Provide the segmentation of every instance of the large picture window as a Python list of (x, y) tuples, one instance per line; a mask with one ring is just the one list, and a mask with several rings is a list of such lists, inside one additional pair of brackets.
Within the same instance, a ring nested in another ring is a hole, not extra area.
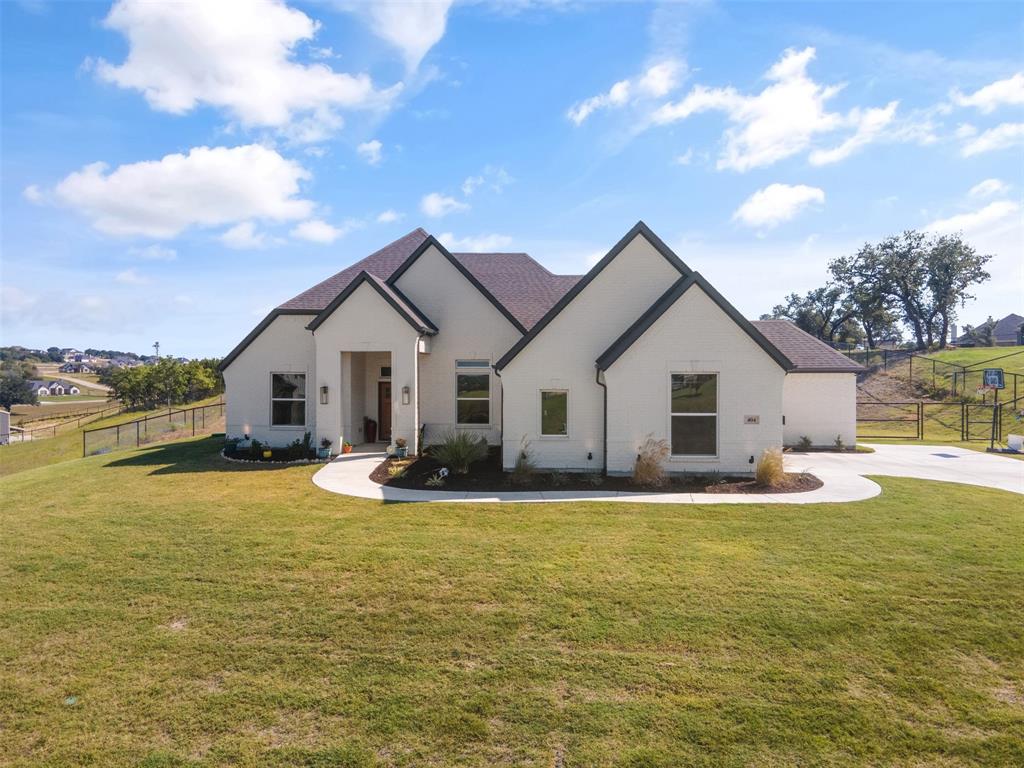
[(490, 421), (490, 363), (486, 360), (457, 360), (456, 365), (456, 421), (459, 426), (471, 426), (488, 425)]
[(305, 422), (306, 394), (305, 385), (305, 374), (289, 373), (272, 373), (271, 390), (271, 426), (303, 426)]
[(671, 378), (671, 454), (682, 456), (717, 456), (717, 374), (703, 373), (672, 373)]
[(541, 400), (541, 436), (568, 436), (568, 392), (564, 390), (542, 390), (540, 394)]

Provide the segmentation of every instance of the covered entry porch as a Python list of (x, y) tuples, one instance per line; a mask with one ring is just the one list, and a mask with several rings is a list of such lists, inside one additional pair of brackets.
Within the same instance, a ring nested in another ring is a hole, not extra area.
[(391, 444), (394, 419), (394, 400), (392, 388), (392, 356), (390, 351), (353, 351), (341, 353), (340, 409), (341, 437), (354, 445), (365, 444)]

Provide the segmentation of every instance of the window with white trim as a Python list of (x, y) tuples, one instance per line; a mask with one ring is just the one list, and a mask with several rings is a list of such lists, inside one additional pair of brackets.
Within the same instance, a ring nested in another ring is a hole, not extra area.
[(541, 418), (541, 436), (564, 437), (568, 435), (568, 390), (541, 390), (540, 394)]
[(306, 374), (294, 373), (271, 373), (271, 426), (303, 426), (305, 422), (306, 398)]
[(456, 360), (456, 423), (460, 426), (475, 426), (488, 425), (490, 421), (490, 364), (488, 360)]
[(717, 456), (717, 373), (671, 373), (670, 381), (671, 454), (677, 456)]

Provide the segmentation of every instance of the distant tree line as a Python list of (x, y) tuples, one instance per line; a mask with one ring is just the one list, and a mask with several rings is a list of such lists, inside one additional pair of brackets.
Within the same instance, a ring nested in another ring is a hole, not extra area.
[(141, 356), (135, 353), (115, 350), (109, 350), (88, 348), (83, 351), (87, 355), (100, 358), (114, 359), (142, 360)]
[(190, 402), (208, 397), (223, 391), (223, 379), (217, 368), (220, 361), (216, 359), (205, 359), (182, 362), (166, 356), (154, 364), (122, 368), (111, 367), (100, 370), (100, 381), (111, 387), (112, 395), (121, 401), (129, 409), (150, 409), (164, 405)]
[(63, 357), (59, 348), (51, 347), (45, 351), (28, 349), (20, 346), (9, 346), (5, 347), (0, 347), (0, 361), (18, 361), (41, 362), (63, 362)]
[(979, 254), (959, 234), (938, 236), (910, 230), (889, 237), (877, 244), (866, 244), (855, 254), (834, 259), (828, 265), (831, 278), (823, 287), (812, 290), (805, 295), (792, 294), (760, 319), (785, 318), (816, 337), (833, 344), (863, 345), (869, 348), (901, 342), (904, 326), (911, 333), (911, 345), (920, 350), (946, 346), (950, 326), (956, 320), (957, 312), (973, 296), (971, 288), (991, 278), (985, 267), (992, 256)]

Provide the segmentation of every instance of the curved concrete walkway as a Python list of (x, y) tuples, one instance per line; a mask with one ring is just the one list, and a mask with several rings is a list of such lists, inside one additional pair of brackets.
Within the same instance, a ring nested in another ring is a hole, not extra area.
[(1015, 459), (985, 454), (960, 448), (940, 446), (872, 445), (876, 452), (871, 454), (789, 453), (785, 457), (786, 470), (793, 472), (807, 471), (819, 477), (825, 483), (817, 490), (787, 494), (729, 494), (592, 491), (496, 492), (492, 493), (411, 490), (385, 487), (370, 480), (369, 475), (384, 456), (383, 452), (347, 454), (328, 464), (314, 475), (313, 482), (324, 490), (349, 496), (386, 501), (419, 502), (501, 502), (594, 501), (721, 504), (725, 503), (790, 504), (858, 501), (878, 495), (882, 489), (864, 475), (887, 475), (972, 484), (1024, 494), (1024, 463)]

